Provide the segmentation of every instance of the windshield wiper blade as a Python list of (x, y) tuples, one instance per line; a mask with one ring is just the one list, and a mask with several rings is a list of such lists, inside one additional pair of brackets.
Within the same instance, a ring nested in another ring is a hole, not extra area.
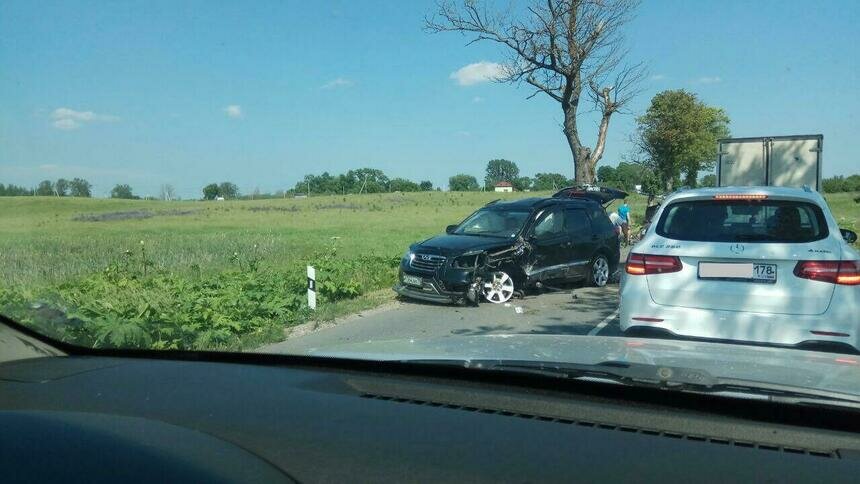
[(619, 361), (607, 361), (596, 364), (585, 364), (558, 362), (546, 362), (526, 360), (460, 359), (424, 360), (407, 360), (403, 362), (453, 366), (485, 371), (496, 371), (536, 375), (545, 377), (592, 381), (720, 396), (771, 401), (781, 403), (836, 406), (843, 408), (860, 409), (860, 396), (826, 390), (810, 389), (750, 380), (715, 377), (706, 371), (692, 368), (657, 365)]

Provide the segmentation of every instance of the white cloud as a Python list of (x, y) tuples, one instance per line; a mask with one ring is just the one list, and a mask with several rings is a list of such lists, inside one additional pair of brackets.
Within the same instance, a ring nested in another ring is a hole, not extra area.
[(469, 64), (450, 74), (449, 78), (456, 81), (460, 86), (468, 86), (480, 83), (497, 80), (504, 75), (504, 66), (497, 63), (485, 61)]
[(96, 122), (115, 122), (120, 120), (118, 116), (103, 114), (98, 114), (91, 111), (78, 111), (68, 108), (63, 107), (55, 109), (49, 117), (53, 120), (52, 124), (56, 129), (69, 130), (76, 129), (87, 123)]
[(484, 98), (483, 98), (479, 96), (476, 96), (472, 98), (472, 102), (475, 103), (480, 103), (484, 101)]
[(658, 81), (667, 79), (667, 76), (663, 74), (656, 74), (651, 76), (648, 78), (652, 81)]
[(711, 77), (705, 76), (706, 77), (701, 77), (696, 80), (697, 83), (704, 84), (710, 84), (719, 83), (723, 81), (720, 77), (716, 76)]
[(339, 77), (322, 85), (320, 89), (328, 90), (330, 89), (351, 87), (354, 83), (353, 81), (348, 79)]
[(58, 119), (60, 120), (55, 120), (52, 124), (55, 128), (65, 130), (71, 130), (76, 129), (82, 125), (78, 122), (72, 119)]
[(242, 109), (240, 105), (228, 105), (223, 109), (227, 116), (231, 118), (238, 119), (243, 117), (243, 113)]
[(454, 133), (458, 136), (465, 137), (471, 137), (471, 131), (461, 130)]

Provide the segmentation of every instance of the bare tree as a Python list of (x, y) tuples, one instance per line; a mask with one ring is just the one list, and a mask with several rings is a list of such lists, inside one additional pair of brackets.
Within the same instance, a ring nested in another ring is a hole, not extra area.
[[(508, 11), (491, 13), (480, 0), (464, 0), (460, 3), (444, 0), (438, 4), (435, 15), (427, 19), (425, 27), (430, 32), (459, 32), (473, 37), (469, 43), (488, 41), (503, 45), (509, 55), (499, 81), (515, 83), (525, 82), (536, 89), (528, 98), (543, 93), (560, 104), (563, 112), (563, 130), (573, 157), (575, 178), (577, 183), (590, 183), (594, 181), (596, 165), (603, 156), (611, 115), (621, 111), (639, 91), (638, 87), (645, 74), (643, 63), (625, 64), (624, 59), (627, 53), (622, 32), (623, 27), (631, 18), (639, 0), (533, 0), (529, 2), (522, 19)], [(578, 124), (584, 94), (601, 115), (596, 143), (593, 150), (583, 144)]]
[(176, 199), (175, 191), (174, 187), (170, 184), (162, 184), (160, 191), (160, 197), (162, 200), (169, 201)]

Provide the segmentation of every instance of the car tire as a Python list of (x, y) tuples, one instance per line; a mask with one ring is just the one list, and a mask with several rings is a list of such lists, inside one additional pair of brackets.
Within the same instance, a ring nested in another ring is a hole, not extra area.
[(589, 265), (588, 278), (587, 278), (589, 285), (597, 287), (604, 287), (609, 281), (611, 276), (609, 263), (607, 257), (602, 254), (597, 254), (592, 260)]

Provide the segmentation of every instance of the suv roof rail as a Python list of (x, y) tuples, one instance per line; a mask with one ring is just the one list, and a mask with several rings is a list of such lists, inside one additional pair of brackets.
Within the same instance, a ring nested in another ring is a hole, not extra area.
[(572, 195), (566, 198), (562, 198), (559, 200), (570, 201), (582, 201), (594, 203), (599, 205), (598, 201), (592, 198), (582, 196)]
[(502, 199), (495, 199), (485, 204), (485, 206), (493, 205), (494, 204), (500, 201)]
[(802, 187), (805, 192), (810, 193), (812, 192), (812, 190), (810, 186), (805, 184)]

